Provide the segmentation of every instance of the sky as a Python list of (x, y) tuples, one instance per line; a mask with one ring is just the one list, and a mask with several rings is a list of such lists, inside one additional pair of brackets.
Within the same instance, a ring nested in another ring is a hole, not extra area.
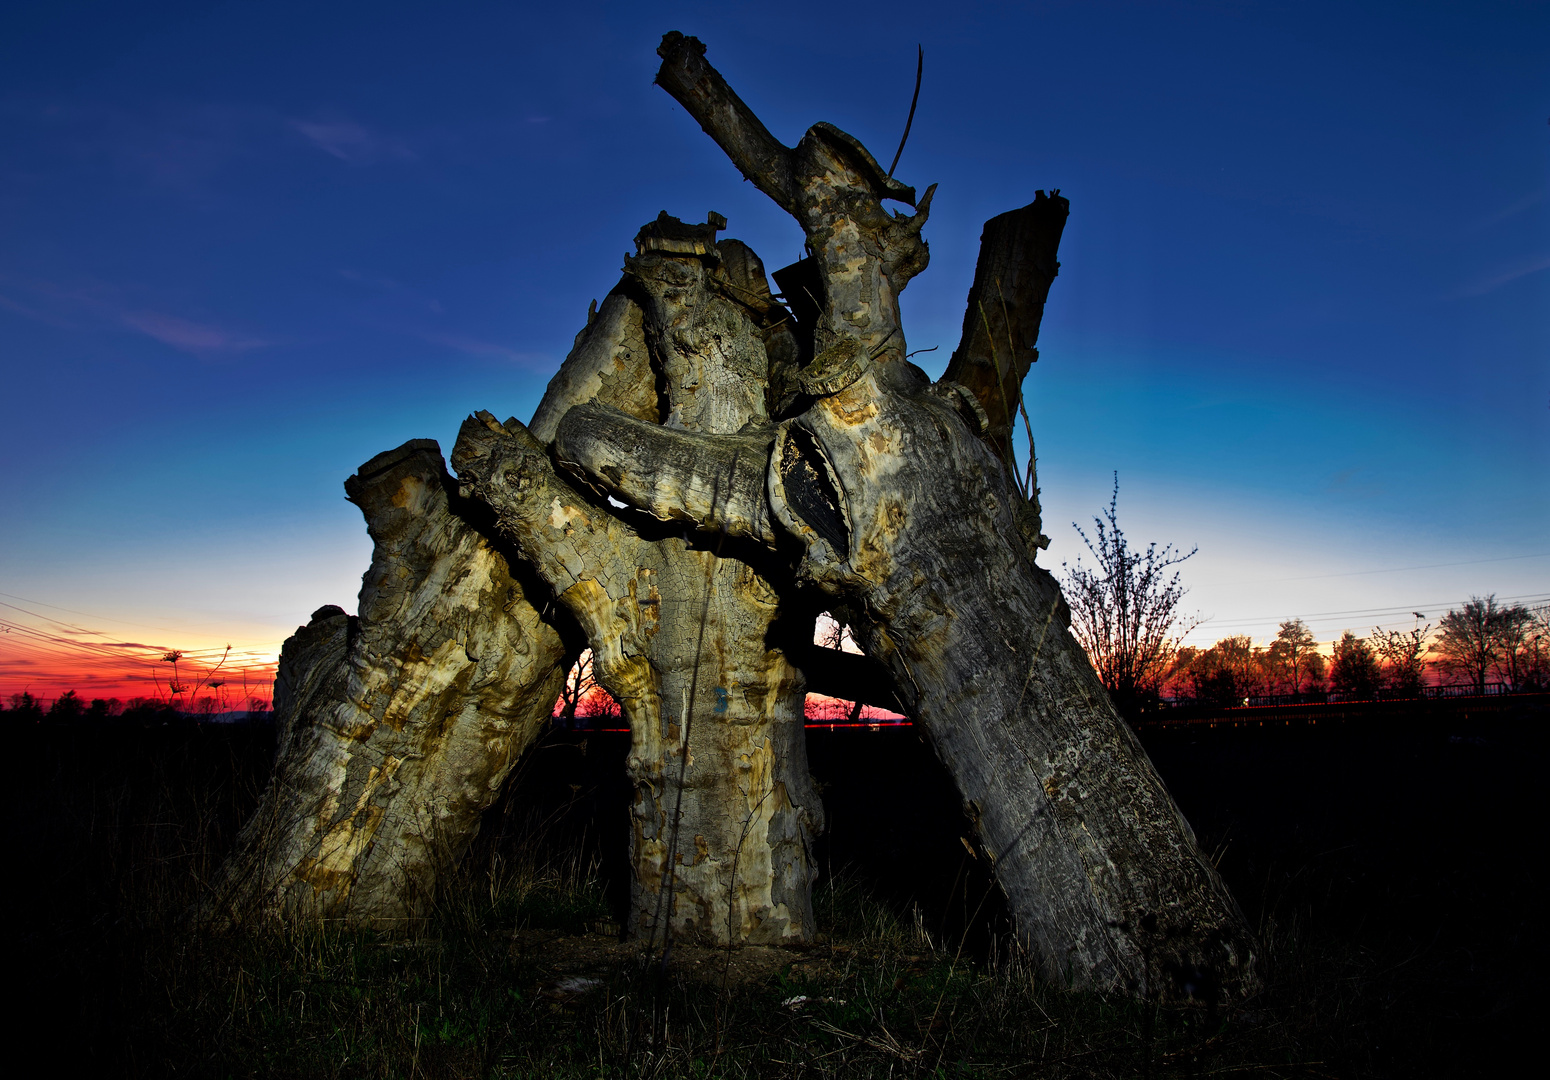
[(1053, 569), (1085, 553), (1075, 529), (1107, 505), (1116, 472), (1126, 537), (1198, 552), (1180, 567), (1196, 645), (1302, 616), (1322, 639), (1436, 617), (1473, 595), (1550, 599), (1550, 6), (1542, 3), (899, 3), (847, 13), (843, 4), (670, 4), (106, 3), (12, 0), (0, 9), (0, 398), (5, 416), (0, 508), (0, 693), (142, 695), (163, 651), (180, 648), (201, 673), (231, 644), (227, 679), (264, 683), (283, 639), (325, 602), (352, 609), (371, 544), (341, 482), (374, 453), (426, 436), (449, 448), (470, 411), (528, 417), (584, 321), (588, 303), (612, 288), (636, 230), (662, 210), (690, 220), (717, 209), (773, 270), (800, 257), (799, 228), (748, 183), (653, 80), (662, 32), (694, 33), (737, 91), (788, 146), (814, 121), (833, 121), (888, 161), (905, 125), (919, 44), (926, 54), (920, 105), (896, 175), (918, 189), (940, 184), (926, 232), (932, 263), (901, 298), (910, 346), (935, 376), (956, 344), (983, 221), (1057, 187), (1072, 205), (1028, 395)]

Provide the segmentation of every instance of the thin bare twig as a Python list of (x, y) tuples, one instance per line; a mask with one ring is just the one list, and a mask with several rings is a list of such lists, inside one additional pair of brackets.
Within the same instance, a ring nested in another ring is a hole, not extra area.
[(917, 73), (914, 91), (905, 129), (897, 151), (887, 175), (891, 178), (901, 156), (911, 128), (920, 91), (923, 72), (923, 46), (918, 45)]

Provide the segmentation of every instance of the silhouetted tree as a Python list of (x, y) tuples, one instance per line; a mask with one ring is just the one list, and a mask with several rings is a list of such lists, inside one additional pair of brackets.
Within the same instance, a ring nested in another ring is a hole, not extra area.
[(1194, 555), (1198, 549), (1178, 554), (1170, 543), (1159, 550), (1153, 542), (1142, 552), (1131, 549), (1117, 521), (1117, 472), (1109, 507), (1094, 522), (1094, 537), (1072, 524), (1097, 562), (1097, 569), (1087, 569), (1079, 559), (1074, 567), (1063, 562), (1065, 595), (1072, 613), (1071, 628), (1121, 712), (1131, 717), (1156, 698), (1182, 636), (1196, 625), (1195, 621), (1180, 621), (1177, 610), (1184, 593), (1177, 570), (1170, 575), (1165, 571)]
[(585, 649), (572, 666), (561, 687), (560, 708), (557, 718), (563, 727), (573, 727), (581, 701), (596, 684), (593, 672), (592, 653), (590, 649)]
[(1236, 635), (1222, 638), (1208, 649), (1201, 651), (1190, 650), (1187, 678), (1177, 680), (1187, 685), (1195, 698), (1224, 706), (1242, 705), (1247, 698), (1263, 693), (1267, 688), (1266, 660), (1264, 650), (1255, 646), (1249, 635)]
[(70, 690), (58, 697), (48, 711), (48, 716), (51, 721), (69, 721), (79, 719), (85, 711), (85, 707), (74, 690)]
[(1497, 603), (1493, 593), (1484, 598), (1473, 597), (1458, 610), (1450, 610), (1439, 622), (1439, 638), (1430, 650), (1439, 656), (1438, 666), (1455, 677), (1462, 678), (1473, 684), (1477, 692), (1483, 693), (1488, 677), (1494, 672), (1505, 681), (1516, 686), (1519, 651), (1528, 640), (1532, 615), (1520, 604), (1503, 607)]
[(1514, 604), (1500, 610), (1492, 634), (1495, 656), (1493, 667), (1499, 678), (1514, 690), (1523, 688), (1527, 679), (1529, 663), (1528, 649), (1535, 621), (1531, 612), (1521, 604)]
[(1329, 678), (1331, 689), (1338, 693), (1366, 696), (1372, 696), (1381, 684), (1382, 672), (1373, 650), (1367, 641), (1347, 630), (1335, 644), (1329, 668)]
[(1294, 618), (1280, 623), (1276, 638), (1267, 649), (1267, 657), (1285, 679), (1290, 693), (1295, 695), (1318, 689), (1323, 683), (1325, 664), (1312, 633), (1301, 618)]
[[(813, 643), (817, 646), (837, 652), (851, 651), (856, 653), (860, 652), (850, 627), (825, 611), (819, 615), (815, 623)], [(818, 716), (827, 719), (843, 719), (848, 723), (860, 722), (866, 703), (860, 699), (837, 698), (820, 706), (815, 714), (811, 697), (805, 708), (809, 717)]]
[(1550, 603), (1530, 609), (1530, 618), (1522, 651), (1523, 686), (1542, 689), (1550, 687)]
[(130, 699), (122, 714), (123, 721), (145, 725), (160, 724), (179, 719), (181, 715), (174, 707), (156, 698), (137, 697)]
[(618, 704), (606, 690), (597, 681), (592, 649), (585, 649), (571, 668), (561, 688), (559, 719), (564, 727), (574, 727), (578, 714), (590, 717), (613, 717), (619, 714)]
[(13, 716), (9, 719), (13, 722), (20, 721), (35, 721), (43, 718), (43, 711), (38, 701), (30, 693), (24, 692), (12, 695), (10, 699)]
[(1405, 694), (1418, 694), (1423, 684), (1426, 666), (1427, 638), (1432, 628), (1429, 624), (1413, 627), (1411, 631), (1386, 631), (1376, 627), (1369, 641), (1377, 657), (1381, 660), (1385, 685), (1390, 689)]

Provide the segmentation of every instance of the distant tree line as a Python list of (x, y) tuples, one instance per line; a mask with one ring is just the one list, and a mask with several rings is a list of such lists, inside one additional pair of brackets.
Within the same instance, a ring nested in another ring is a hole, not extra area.
[(1184, 646), (1181, 639), (1199, 623), (1179, 614), (1184, 591), (1175, 566), (1196, 554), (1150, 544), (1143, 550), (1132, 549), (1117, 522), (1117, 474), (1110, 504), (1095, 521), (1092, 535), (1073, 524), (1097, 565), (1063, 564), (1062, 589), (1072, 612), (1071, 627), (1121, 711), (1130, 716), (1161, 706), (1163, 699), (1188, 699), (1228, 706), (1279, 694), (1295, 698), (1334, 693), (1350, 698), (1417, 695), (1428, 685), (1445, 680), (1483, 693), (1491, 682), (1513, 690), (1550, 689), (1550, 605), (1501, 604), (1491, 595), (1475, 598), (1441, 618), (1434, 634), (1430, 623), (1404, 631), (1376, 628), (1364, 638), (1346, 629), (1326, 656), (1308, 626), (1298, 617), (1281, 622), (1274, 640), (1261, 647), (1248, 635), (1227, 636), (1205, 649)]
[(1500, 604), (1491, 596), (1476, 598), (1444, 615), (1436, 627), (1419, 624), (1405, 631), (1376, 628), (1365, 638), (1346, 629), (1325, 654), (1302, 619), (1282, 621), (1275, 638), (1262, 647), (1246, 635), (1226, 636), (1207, 648), (1180, 646), (1172, 649), (1166, 669), (1148, 689), (1159, 699), (1189, 699), (1227, 706), (1276, 695), (1308, 698), (1337, 694), (1347, 699), (1416, 696), (1425, 686), (1439, 683), (1466, 686), (1481, 694), (1494, 682), (1511, 691), (1550, 689), (1550, 605)]
[(64, 692), (44, 708), (44, 702), (27, 691), (9, 696), (10, 709), (0, 700), (0, 712), (10, 712), (9, 721), (42, 720), (65, 722), (122, 720), (128, 722), (161, 722), (173, 719), (209, 719), (243, 711), (249, 720), (269, 717), (271, 702), (266, 698), (248, 695), (246, 673), (242, 675), (242, 696), (233, 709), (232, 693), (235, 689), (224, 677), (218, 678), (233, 649), (228, 643), (217, 662), (205, 670), (185, 672), (186, 655), (182, 650), (165, 651), (158, 661), (170, 665), (172, 674), (166, 681), (165, 692), (155, 664), (151, 665), (152, 678), (158, 694), (152, 697), (132, 697), (126, 703), (115, 697), (91, 699), (89, 703), (72, 690)]
[[(70, 689), (49, 702), (26, 691), (9, 695), (8, 704), (0, 699), (0, 710), (7, 722), (118, 722), (131, 724), (205, 718), (233, 711), (219, 707), (228, 703), (212, 697), (200, 699), (193, 711), (179, 708), (175, 701), (156, 697), (133, 697), (124, 702), (117, 697), (84, 699)], [(270, 703), (266, 698), (248, 698), (246, 714), (249, 719), (263, 719), (269, 715)]]

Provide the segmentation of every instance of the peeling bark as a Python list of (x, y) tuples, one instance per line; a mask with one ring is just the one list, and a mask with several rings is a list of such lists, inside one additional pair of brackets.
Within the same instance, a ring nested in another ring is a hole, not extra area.
[[(1070, 204), (1057, 192), (1038, 191), (1033, 203), (990, 219), (984, 226), (974, 280), (967, 300), (961, 341), (944, 371), (943, 382), (965, 387), (985, 413), (983, 436), (1014, 473), (1013, 431), (1022, 403), (1022, 385), (1032, 364), (1038, 360), (1037, 340), (1046, 298), (1059, 268), (1056, 256)], [(1042, 534), (1034, 441), (1031, 429), (1025, 487), (1030, 518), (1026, 524), (1041, 549), (1049, 544)]]
[[(1155, 995), (1214, 996), (1252, 984), (1253, 942), (1240, 913), (1069, 631), (1067, 612), (1054, 579), (1036, 565), (1019, 514), (1022, 502), (1000, 462), (950, 401), (924, 387), (909, 395), (888, 392), (870, 372), (780, 428), (766, 463), (772, 515), (806, 550), (799, 573), (851, 608), (864, 649), (890, 670), (905, 710), (925, 728), (963, 796), (1025, 939), (1037, 952), (1049, 977), (1083, 986)], [(647, 500), (712, 482), (703, 470), (731, 457), (733, 440), (655, 430), (596, 406), (575, 410), (561, 423), (557, 439), (567, 461), (595, 461), (594, 444), (624, 445), (632, 432), (667, 438), (674, 448), (656, 447), (659, 471), (686, 470), (677, 485), (658, 481)], [(612, 486), (601, 468), (594, 477), (621, 499), (641, 499), (642, 489)], [(641, 500), (643, 510), (670, 517), (672, 506)]]
[[(848, 360), (861, 353), (899, 362), (879, 365), (880, 379), (911, 384), (915, 378), (903, 361), (906, 351), (897, 304), (898, 293), (928, 264), (929, 251), (920, 234), (928, 216), (934, 184), (917, 200), (914, 189), (890, 178), (860, 142), (830, 123), (815, 123), (793, 149), (778, 142), (704, 58), (705, 47), (697, 39), (674, 32), (666, 34), (658, 50), (663, 61), (656, 79), (724, 150), (744, 176), (795, 217), (805, 231), (814, 271), (802, 278), (817, 285), (818, 295), (803, 298), (817, 315), (816, 325), (805, 328), (819, 357), (804, 375), (811, 381), (819, 368), (830, 379), (847, 377)], [(880, 203), (885, 198), (916, 208), (914, 215), (886, 212)], [(835, 345), (842, 351), (824, 356)]]
[[(633, 735), (628, 767), (636, 792), (632, 813), (632, 933), (649, 938), (668, 926), (674, 939), (707, 942), (790, 943), (812, 937), (810, 840), (821, 824), (821, 807), (807, 775), (803, 729), (804, 686), (799, 672), (769, 637), (780, 607), (767, 558), (762, 569), (648, 522), (627, 522), (556, 475), (537, 434), (512, 419), (502, 426), (483, 413), (464, 425), (452, 461), (471, 493), (495, 508), (499, 521), (581, 624), (592, 646), (598, 681), (620, 701)], [(663, 421), (638, 420), (639, 430), (724, 433), (754, 462), (768, 454), (768, 338), (789, 333), (767, 323), (785, 314), (770, 299), (757, 258), (735, 241), (715, 242), (718, 219), (705, 226), (686, 225), (664, 216), (642, 230), (626, 269), (659, 386)], [(723, 480), (710, 476), (702, 490), (663, 492), (676, 508), (662, 519), (676, 532), (703, 525), (732, 497)], [(634, 447), (621, 447), (612, 474), (651, 478), (650, 460)], [(765, 506), (756, 477), (750, 505)], [(534, 424), (548, 424), (553, 412), (541, 407)], [(571, 385), (587, 385), (583, 375), (562, 373)], [(597, 361), (574, 353), (567, 367)]]
[(586, 326), (577, 334), (573, 349), (549, 384), (529, 428), (542, 443), (551, 441), (560, 418), (575, 404), (592, 401), (603, 402), (639, 419), (657, 421), (659, 412), (657, 392), (650, 372), (639, 291), (628, 274), (605, 298), (602, 305), (589, 310)]
[(435, 442), (418, 439), (374, 458), (346, 483), (347, 494), (363, 511), (376, 548), (363, 582), (358, 619), (333, 606), (321, 609), (284, 644), (274, 705), (280, 733), (275, 774), (199, 915), (213, 924), (242, 924), (265, 919), (326, 919), (384, 927), (402, 926), (424, 915), (439, 876), (465, 849), (515, 761), (547, 721), (569, 658), (578, 652), (535, 610), (503, 552), (468, 519), (487, 513), (480, 507), (453, 508), (448, 475)]
[[(707, 62), (700, 42), (675, 33), (663, 38), (658, 78), (745, 174), (802, 224), (811, 256), (775, 274), (789, 306), (775, 303), (756, 255), (735, 241), (715, 239), (725, 219), (689, 226), (664, 214), (641, 231), (623, 279), (589, 318), (529, 427), (481, 413), (465, 422), (452, 458), (462, 485), (454, 497), (434, 444), (413, 443), (369, 463), (349, 486), (378, 544), (356, 619), (325, 608), (285, 646), (276, 694), (283, 729), (277, 774), (205, 914), (234, 922), (259, 914), (393, 922), (415, 917), (442, 867), (462, 849), (517, 754), (546, 718), (573, 652), (527, 599), (549, 588), (592, 645), (598, 679), (621, 703), (632, 730), (633, 933), (712, 942), (799, 942), (812, 936), (810, 839), (822, 823), (801, 733), (804, 663), (819, 687), (851, 668), (854, 692), (901, 706), (923, 726), (955, 780), (1025, 939), (1052, 980), (1146, 996), (1225, 998), (1255, 986), (1253, 941), (1242, 916), (1071, 635), (1059, 587), (1034, 560), (1041, 543), (1037, 507), (1014, 486), (1009, 442), (1065, 218), (1066, 200), (1049, 197), (987, 223), (961, 342), (941, 383), (908, 362), (897, 296), (929, 259), (921, 233), (932, 199), (888, 177), (861, 143), (828, 124), (813, 125), (794, 149), (777, 141)], [(863, 670), (792, 638), (792, 584), (805, 579), (834, 601), (869, 652)], [(527, 593), (490, 530), (512, 539), (536, 581)], [(885, 199), (915, 207), (914, 214), (884, 212)]]
[[(1067, 625), (1064, 602), (1053, 579), (1036, 564), (1019, 521), (1021, 499), (988, 446), (938, 396), (889, 394), (868, 375), (837, 395), (823, 399), (782, 433), (772, 453), (769, 481), (774, 514), (807, 545), (803, 572), (860, 613), (856, 627), (864, 649), (892, 671), (900, 695), (952, 774), (1024, 935), (1053, 979), (1140, 994), (1214, 996), (1252, 979), (1253, 942), (1241, 915), (1131, 732), (1118, 715)], [(785, 450), (795, 447), (797, 456), (833, 478), (844, 541), (836, 546), (798, 502)]]
[[(863, 151), (820, 125), (793, 152), (776, 143), (707, 63), (698, 41), (667, 35), (659, 80), (752, 179), (806, 228), (821, 288), (811, 326), (813, 362), (799, 374), (811, 406), (779, 427), (765, 466), (770, 515), (804, 550), (798, 573), (850, 608), (866, 651), (889, 668), (906, 708), (925, 729), (955, 780), (1026, 940), (1050, 977), (1075, 985), (1152, 996), (1223, 997), (1253, 987), (1253, 941), (1241, 914), (1072, 637), (1059, 587), (1036, 563), (1037, 522), (993, 447), (1014, 413), (1006, 381), (1016, 371), (977, 363), (1001, 329), (1011, 335), (1008, 363), (1030, 362), (1048, 274), (1014, 244), (982, 254), (981, 271), (1005, 265), (1018, 290), (978, 344), (969, 317), (955, 381), (933, 386), (904, 358), (895, 295), (926, 260), (918, 219), (883, 215), (879, 200), (904, 196)], [(729, 438), (651, 428), (601, 404), (568, 413), (556, 429), (556, 452), (607, 491), (659, 517), (689, 516), (772, 545), (768, 524), (752, 501), (745, 451)], [(714, 488), (721, 476), (739, 493), (727, 518), (702, 518), (704, 503), (682, 495)], [(632, 472), (611, 455), (631, 444), (651, 454), (649, 468)], [(1019, 234), (989, 223), (986, 242)], [(978, 279), (970, 304), (989, 287)]]

